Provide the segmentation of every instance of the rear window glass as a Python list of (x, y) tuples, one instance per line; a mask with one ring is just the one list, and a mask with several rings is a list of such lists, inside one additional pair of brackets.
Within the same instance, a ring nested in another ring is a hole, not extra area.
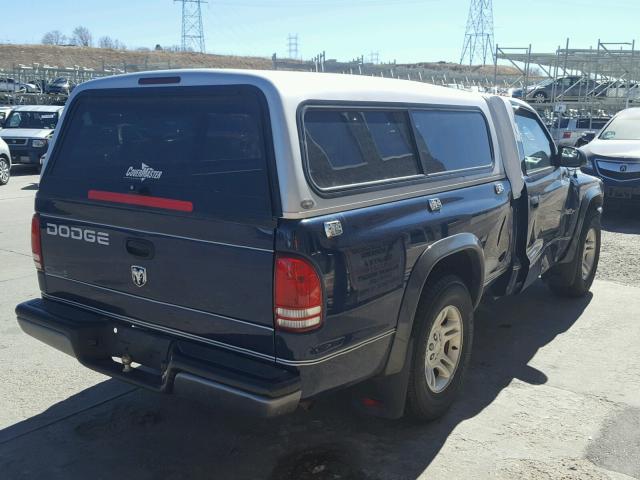
[(586, 129), (599, 130), (603, 128), (606, 124), (608, 120), (598, 119), (590, 119), (579, 119), (577, 122), (577, 128), (582, 129)]
[(224, 216), (271, 216), (269, 186), (261, 107), (257, 94), (253, 89), (219, 92), (215, 87), (202, 94), (195, 94), (187, 88), (171, 93), (148, 89), (123, 94), (99, 92), (79, 97), (64, 134), (62, 144), (55, 150), (50, 176), (69, 181), (70, 192), (85, 199), (89, 189), (162, 197), (192, 202), (194, 213)]
[(421, 166), (414, 146), (407, 112), (386, 110), (325, 109), (307, 109), (304, 116), (304, 131), (309, 173), (314, 183), (321, 189), (330, 189), (366, 183), (404, 178), (422, 174)]
[(461, 111), (425, 110), (412, 112), (413, 119), (417, 134), (417, 144), (425, 163), (426, 173), (431, 174), (467, 169), (491, 166), (493, 162), (492, 151), (487, 126), (484, 118), (481, 112)]

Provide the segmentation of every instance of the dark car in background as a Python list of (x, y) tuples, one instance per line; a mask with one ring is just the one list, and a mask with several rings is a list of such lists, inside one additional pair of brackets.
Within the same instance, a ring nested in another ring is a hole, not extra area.
[(45, 91), (50, 94), (60, 94), (67, 95), (76, 87), (76, 83), (64, 77), (57, 78), (47, 85)]
[(587, 96), (591, 96), (600, 91), (598, 83), (581, 76), (566, 76), (555, 80), (551, 79), (547, 79), (542, 81), (537, 84), (529, 86), (525, 88), (514, 89), (512, 92), (512, 97), (522, 99), (536, 103), (542, 103), (550, 101), (554, 98), (558, 100), (575, 100)]
[(585, 173), (600, 177), (603, 181), (605, 194), (609, 199), (632, 200), (640, 200), (640, 107), (626, 109), (620, 112), (608, 123), (596, 138), (581, 148), (588, 160), (587, 166), (582, 168)]

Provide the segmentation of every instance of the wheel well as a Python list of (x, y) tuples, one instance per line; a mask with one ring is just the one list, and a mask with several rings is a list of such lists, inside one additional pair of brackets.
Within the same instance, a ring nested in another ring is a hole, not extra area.
[(480, 261), (474, 251), (469, 249), (450, 254), (438, 261), (431, 270), (423, 287), (423, 294), (428, 287), (446, 275), (456, 275), (464, 282), (471, 296), (473, 304), (477, 305), (482, 294), (482, 270)]
[(588, 213), (591, 211), (595, 210), (598, 208), (603, 206), (603, 199), (601, 195), (595, 195), (591, 200), (588, 207), (587, 212)]

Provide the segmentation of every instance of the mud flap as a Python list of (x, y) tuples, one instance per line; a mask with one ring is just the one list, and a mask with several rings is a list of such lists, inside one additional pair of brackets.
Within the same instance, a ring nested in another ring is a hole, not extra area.
[(373, 416), (390, 419), (398, 419), (404, 416), (408, 384), (410, 373), (414, 347), (414, 342), (412, 338), (407, 349), (404, 365), (400, 372), (392, 375), (375, 377), (354, 387), (352, 401), (357, 410)]

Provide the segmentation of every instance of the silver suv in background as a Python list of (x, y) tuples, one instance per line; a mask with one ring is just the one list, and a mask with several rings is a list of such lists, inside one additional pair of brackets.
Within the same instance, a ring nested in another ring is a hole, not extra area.
[(0, 131), (0, 136), (10, 147), (12, 164), (26, 164), (40, 168), (42, 164), (42, 158), (48, 148), (49, 140), (52, 136), (63, 108), (62, 106), (45, 106), (26, 105), (15, 107), (7, 117), (3, 127)]
[(0, 92), (15, 93), (40, 93), (40, 90), (37, 85), (30, 83), (26, 83), (20, 82), (12, 78), (0, 77)]
[(586, 133), (597, 133), (606, 125), (610, 118), (606, 117), (576, 117), (572, 118), (560, 117), (555, 120), (551, 129), (551, 133), (554, 140), (558, 146), (575, 146), (577, 141)]

